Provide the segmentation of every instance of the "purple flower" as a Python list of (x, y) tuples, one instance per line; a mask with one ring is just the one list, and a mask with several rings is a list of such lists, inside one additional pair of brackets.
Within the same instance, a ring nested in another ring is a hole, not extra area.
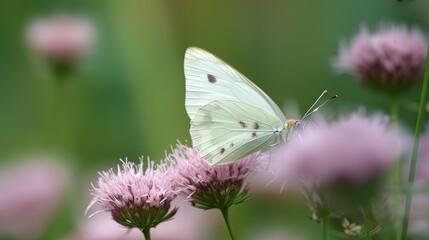
[[(216, 215), (213, 213), (200, 211), (197, 209), (192, 207), (181, 199), (176, 198), (171, 205), (180, 208), (172, 221), (165, 222), (152, 229), (151, 234), (152, 239), (159, 240), (169, 240), (173, 239), (177, 240), (206, 239), (206, 236), (216, 229), (216, 224), (212, 224), (216, 219)], [(126, 229), (113, 220), (110, 214), (106, 212), (102, 212), (88, 219), (81, 219), (78, 227), (74, 233), (66, 239), (69, 240), (144, 240), (144, 238), (138, 229)]]
[(409, 29), (405, 26), (381, 25), (377, 33), (371, 33), (363, 26), (361, 30), (351, 41), (349, 45), (342, 44), (339, 53), (334, 62), (334, 67), (341, 72), (347, 72), (355, 75), (357, 81), (371, 88), (393, 94), (399, 92), (406, 90), (412, 86), (417, 82), (422, 80), (422, 76), (427, 52), (427, 40), (424, 34), (416, 28)]
[(379, 175), (391, 166), (391, 164), (401, 156), (403, 149), (403, 142), (399, 134), (390, 127), (387, 116), (375, 115), (366, 118), (360, 111), (349, 116), (340, 118), (337, 122), (323, 125), (316, 129), (307, 129), (301, 141), (297, 139), (281, 146), (278, 150), (275, 162), (279, 177), (284, 179), (292, 177), (317, 179), (317, 182), (324, 183), (343, 181), (357, 183), (362, 183)]
[(220, 208), (218, 209), (227, 208), (232, 205), (240, 203), (247, 199), (248, 195), (248, 186), (245, 182), (246, 177), (258, 166), (259, 160), (259, 153), (252, 154), (238, 161), (232, 163), (220, 165), (210, 165), (200, 156), (196, 150), (180, 145), (179, 145), (168, 157), (169, 161), (174, 165), (176, 173), (176, 180), (181, 189), (180, 193), (193, 203), (194, 206), (205, 209)]
[(3, 163), (0, 169), (0, 236), (2, 236), (19, 239), (40, 239), (42, 234), (46, 229), (59, 207), (61, 202), (64, 198), (65, 192), (69, 189), (70, 181), (70, 174), (66, 165), (59, 164), (57, 159), (42, 158), (33, 156), (30, 160), (25, 160), (20, 163), (6, 166)]
[(137, 228), (143, 231), (153, 227), (164, 221), (171, 219), (176, 214), (177, 208), (170, 209), (172, 200), (176, 197), (176, 193), (174, 189), (174, 182), (167, 167), (162, 163), (155, 170), (153, 162), (147, 161), (146, 171), (143, 167), (143, 159), (140, 164), (136, 164), (129, 162), (123, 162), (122, 168), (118, 165), (117, 174), (112, 170), (99, 172), (98, 187), (93, 186), (93, 199), (88, 208), (89, 209), (93, 204), (97, 203), (101, 206), (103, 210), (111, 213), (114, 220), (124, 226), (131, 228)]
[(41, 19), (37, 19), (30, 23), (27, 32), (27, 40), (30, 46), (31, 47), (51, 60), (56, 63), (59, 64), (69, 63), (74, 61), (82, 55), (93, 42), (95, 33), (92, 24), (87, 20), (83, 18), (75, 18), (64, 15), (58, 15), (50, 18)]
[(422, 136), (420, 139), (419, 151), (418, 156), (416, 170), (415, 175), (415, 179), (417, 184), (429, 184), (429, 130), (426, 130), (426, 131)]

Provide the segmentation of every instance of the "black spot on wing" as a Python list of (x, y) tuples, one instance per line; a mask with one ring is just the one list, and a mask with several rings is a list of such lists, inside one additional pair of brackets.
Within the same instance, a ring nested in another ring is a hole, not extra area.
[(225, 148), (221, 148), (220, 151), (221, 156), (225, 151)]
[(245, 122), (241, 121), (239, 121), (239, 124), (244, 128), (248, 127), (247, 126), (247, 124)]
[(217, 82), (217, 80), (215, 76), (210, 74), (207, 74), (208, 81), (213, 84)]
[(255, 122), (254, 127), (254, 129), (259, 129), (260, 126), (259, 125), (257, 122)]
[(252, 132), (252, 137), (256, 137), (257, 136), (256, 132)]

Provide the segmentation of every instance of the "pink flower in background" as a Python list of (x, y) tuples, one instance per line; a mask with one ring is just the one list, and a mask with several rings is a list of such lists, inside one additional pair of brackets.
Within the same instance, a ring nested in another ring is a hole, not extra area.
[(246, 178), (251, 172), (255, 170), (259, 163), (259, 153), (252, 154), (238, 161), (229, 164), (215, 165), (210, 165), (200, 156), (196, 150), (180, 145), (174, 151), (174, 152), (168, 156), (168, 160), (174, 165), (177, 176), (177, 181), (180, 188), (181, 186), (181, 194), (193, 203), (197, 207), (205, 209), (230, 207), (232, 205), (237, 204), (247, 199), (248, 195), (247, 193), (248, 189), (244, 182)]
[(415, 175), (415, 183), (418, 184), (420, 183), (425, 184), (429, 184), (429, 124), (428, 127), (425, 133), (421, 136), (420, 141), (419, 151)]
[(29, 160), (12, 165), (3, 165), (0, 169), (0, 209), (0, 235), (26, 239), (38, 239), (46, 228), (58, 207), (69, 183), (69, 177), (66, 167), (45, 158), (33, 158)]
[(421, 81), (427, 52), (427, 39), (421, 31), (415, 28), (409, 29), (404, 26), (396, 26), (392, 25), (380, 25), (378, 32), (370, 33), (364, 26), (361, 30), (351, 41), (349, 45), (342, 44), (339, 54), (334, 61), (334, 65), (337, 70), (350, 73), (354, 75), (360, 83), (375, 89), (392, 92), (397, 92), (405, 90), (414, 85), (415, 82)]
[(67, 63), (72, 62), (81, 56), (93, 42), (95, 33), (91, 22), (83, 18), (76, 18), (64, 15), (59, 15), (49, 18), (35, 20), (28, 26), (27, 36), (27, 40), (30, 46), (37, 51), (57, 63)]
[(107, 212), (101, 212), (89, 218), (83, 219), (78, 227), (78, 231), (71, 236), (72, 237), (67, 237), (66, 240), (145, 240), (141, 232), (137, 229), (133, 229), (131, 230), (119, 224), (113, 220), (111, 214)]
[(111, 213), (114, 220), (124, 226), (131, 228), (137, 228), (143, 231), (155, 227), (160, 223), (169, 220), (175, 215), (177, 208), (171, 208), (171, 202), (176, 196), (173, 178), (167, 167), (161, 163), (156, 169), (153, 162), (147, 161), (146, 169), (144, 169), (143, 159), (140, 163), (136, 165), (131, 162), (123, 162), (121, 168), (118, 164), (117, 174), (112, 170), (100, 172), (100, 176), (98, 180), (97, 187), (93, 185), (93, 199), (88, 209), (92, 207), (93, 204), (97, 203), (101, 206), (103, 210)]
[(319, 129), (309, 129), (304, 135), (301, 141), (297, 139), (281, 146), (278, 150), (274, 169), (278, 169), (278, 177), (289, 180), (295, 177), (301, 178), (305, 178), (309, 177), (317, 179), (321, 182), (348, 181), (356, 183), (364, 182), (377, 176), (389, 168), (394, 161), (398, 160), (402, 153), (404, 148), (404, 143), (400, 135), (390, 127), (387, 116), (375, 115), (368, 117), (364, 116), (362, 112), (357, 112), (326, 125), (322, 125)]
[[(151, 231), (151, 237), (155, 240), (194, 240), (209, 239), (209, 237), (216, 229), (216, 222), (215, 217), (212, 212), (203, 212), (197, 209), (193, 208), (185, 201), (176, 199), (172, 202), (172, 206), (177, 207), (178, 211), (172, 220), (159, 225)], [(128, 229), (122, 226), (113, 220), (110, 214), (106, 212), (102, 212), (88, 219), (83, 219), (76, 233), (67, 239), (70, 240), (144, 240), (144, 238), (140, 231), (136, 229)]]

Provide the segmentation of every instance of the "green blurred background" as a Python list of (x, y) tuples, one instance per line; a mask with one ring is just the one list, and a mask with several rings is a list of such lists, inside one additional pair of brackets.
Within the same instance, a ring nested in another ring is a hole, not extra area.
[[(55, 154), (73, 166), (73, 203), (78, 202), (77, 216), (89, 201), (89, 181), (94, 181), (97, 171), (114, 167), (122, 157), (136, 162), (141, 155), (160, 160), (176, 141), (189, 142), (189, 122), (184, 107), (185, 81), (183, 71), (183, 57), (187, 46), (198, 46), (215, 54), (239, 70), (263, 89), (281, 106), (290, 103), (298, 104), (300, 111), (305, 112), (324, 88), (332, 94), (337, 94), (341, 97), (327, 107), (326, 111), (334, 115), (354, 111), (361, 105), (371, 111), (385, 111), (387, 104), (385, 96), (368, 91), (357, 85), (349, 75), (338, 75), (332, 69), (330, 61), (337, 54), (340, 40), (348, 40), (366, 23), (372, 30), (381, 22), (403, 23), (428, 29), (428, 1), (412, 1), (401, 3), (391, 0), (328, 0), (324, 1), (304, 0), (268, 0), (228, 0), (206, 1), (189, 0), (117, 1), (63, 0), (11, 1), (0, 1), (0, 161), (9, 163), (20, 156), (41, 153)], [(26, 27), (36, 17), (50, 16), (58, 12), (89, 18), (96, 26), (97, 38), (89, 54), (77, 66), (73, 74), (61, 79), (52, 73), (46, 63), (26, 46), (25, 35)], [(420, 97), (418, 87), (401, 99), (401, 120), (412, 129), (416, 115), (415, 105)], [(238, 226), (247, 226), (260, 211), (270, 212), (256, 201), (246, 207), (238, 206), (233, 215)], [(55, 239), (62, 234), (73, 229), (73, 224), (63, 207), (56, 219), (66, 224), (50, 235), (50, 239)], [(286, 117), (297, 117), (296, 112), (290, 113), (285, 109)], [(250, 206), (260, 208), (250, 211)], [(239, 227), (243, 233), (246, 227)]]

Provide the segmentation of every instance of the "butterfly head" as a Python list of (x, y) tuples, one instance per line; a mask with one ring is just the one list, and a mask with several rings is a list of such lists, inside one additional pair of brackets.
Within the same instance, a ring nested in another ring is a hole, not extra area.
[(285, 124), (285, 128), (287, 129), (294, 128), (300, 128), (304, 126), (305, 124), (306, 123), (302, 120), (291, 119), (287, 120), (287, 124)]

